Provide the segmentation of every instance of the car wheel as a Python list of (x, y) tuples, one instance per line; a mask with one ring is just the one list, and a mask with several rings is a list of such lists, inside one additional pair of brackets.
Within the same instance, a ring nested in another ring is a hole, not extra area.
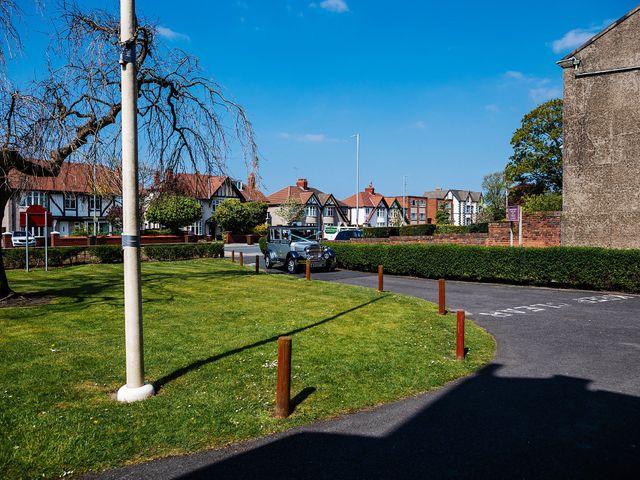
[(265, 254), (264, 260), (266, 269), (270, 269), (273, 268), (273, 262), (268, 252), (267, 254)]
[(293, 274), (297, 273), (298, 269), (297, 261), (294, 257), (290, 257), (286, 262), (286, 266), (288, 273)]

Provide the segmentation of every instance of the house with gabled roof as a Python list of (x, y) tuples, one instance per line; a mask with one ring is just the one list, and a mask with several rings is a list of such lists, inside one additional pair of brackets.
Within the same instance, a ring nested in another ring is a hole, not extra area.
[[(74, 230), (84, 230), (92, 234), (96, 233), (105, 234), (111, 233), (112, 227), (106, 217), (111, 208), (122, 204), (119, 172), (104, 165), (94, 165), (90, 163), (65, 161), (62, 165), (59, 175), (55, 177), (37, 177), (24, 175), (12, 170), (9, 179), (11, 187), (16, 191), (5, 207), (2, 230), (10, 232), (24, 230), (26, 226), (21, 224), (21, 214), (31, 205), (41, 205), (51, 214), (53, 221), (52, 230), (57, 231), (63, 236), (71, 235)], [(36, 237), (44, 235), (43, 227), (31, 226), (30, 231)]]
[[(182, 195), (193, 198), (199, 201), (202, 208), (202, 218), (187, 227), (187, 230), (195, 235), (211, 235), (216, 236), (222, 233), (211, 218), (217, 207), (226, 200), (235, 199), (241, 202), (254, 201), (266, 201), (266, 197), (256, 188), (255, 176), (250, 175), (246, 185), (226, 175), (205, 175), (198, 173), (173, 173), (169, 171), (165, 173), (165, 182), (171, 182), (171, 189), (178, 192)], [(147, 228), (156, 226), (147, 224)]]
[(287, 200), (292, 198), (298, 201), (304, 210), (298, 222), (300, 224), (322, 228), (326, 226), (345, 225), (349, 223), (346, 205), (336, 199), (333, 194), (323, 192), (315, 188), (310, 187), (306, 178), (299, 178), (295, 185), (287, 186), (267, 196), (268, 208), (268, 224), (273, 225), (282, 225), (287, 222), (277, 213), (280, 208)]
[(479, 214), (482, 208), (482, 193), (467, 190), (449, 189), (445, 198), (451, 200), (452, 216), (452, 223), (455, 225), (468, 225), (477, 222)]
[(392, 199), (390, 205), (382, 194), (376, 193), (373, 184), (371, 183), (362, 191), (341, 201), (349, 207), (349, 217), (352, 224), (361, 226), (380, 227), (385, 227), (397, 223), (401, 223), (402, 213), (402, 208), (397, 199)]

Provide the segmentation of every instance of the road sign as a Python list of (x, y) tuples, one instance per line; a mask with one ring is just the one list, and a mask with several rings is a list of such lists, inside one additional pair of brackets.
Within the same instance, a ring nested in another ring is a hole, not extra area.
[(510, 206), (508, 207), (507, 216), (507, 220), (511, 222), (518, 222), (520, 219), (520, 206)]

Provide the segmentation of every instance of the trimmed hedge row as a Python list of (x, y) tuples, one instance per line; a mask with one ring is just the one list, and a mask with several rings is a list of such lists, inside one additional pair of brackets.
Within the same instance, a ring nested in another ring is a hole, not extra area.
[(178, 245), (151, 245), (143, 247), (144, 253), (150, 260), (165, 261), (170, 261), (197, 258), (202, 258), (221, 257), (224, 253), (224, 244), (221, 242), (211, 242), (209, 243), (202, 243)]
[(379, 264), (384, 265), (385, 273), (432, 278), (441, 278), (521, 284), (546, 285), (603, 290), (611, 290), (640, 293), (640, 250), (620, 250), (580, 247), (522, 248), (451, 245), (403, 244), (398, 245), (378, 244), (354, 244), (343, 242), (332, 242), (331, 246), (337, 254), (338, 264), (345, 268), (364, 271), (376, 271)]
[(463, 225), (464, 226), (449, 225), (443, 224), (437, 225), (436, 229), (435, 234), (447, 234), (470, 233), (488, 233), (489, 223), (476, 223), (475, 224)]
[(385, 238), (397, 236), (428, 236), (433, 235), (436, 229), (436, 225), (432, 224), (423, 224), (419, 225), (409, 225), (398, 227), (369, 227), (363, 228), (363, 237), (368, 238)]
[[(121, 263), (123, 259), (122, 248), (118, 245), (102, 245), (89, 247), (52, 247), (48, 249), (49, 259), (47, 263), (51, 266), (61, 266), (67, 264), (71, 265), (75, 263)], [(167, 245), (150, 245), (142, 247), (143, 252), (149, 260), (166, 261), (199, 258), (222, 257), (224, 252), (224, 244), (220, 242)], [(26, 261), (24, 248), (2, 249), (4, 265), (6, 269), (20, 269), (25, 268)], [(44, 248), (29, 248), (29, 266), (35, 268), (44, 266)]]

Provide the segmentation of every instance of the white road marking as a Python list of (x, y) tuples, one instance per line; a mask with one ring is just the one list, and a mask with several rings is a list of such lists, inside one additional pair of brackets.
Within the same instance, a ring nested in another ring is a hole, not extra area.
[[(551, 309), (559, 309), (574, 306), (572, 303), (559, 303), (548, 302), (544, 303), (538, 303), (529, 305), (506, 308), (489, 312), (480, 312), (478, 315), (488, 316), (500, 318), (513, 316), (515, 314), (521, 314), (534, 313)], [(616, 301), (621, 301), (638, 298), (634, 295), (608, 294), (576, 298), (572, 300), (579, 304), (595, 304)]]

